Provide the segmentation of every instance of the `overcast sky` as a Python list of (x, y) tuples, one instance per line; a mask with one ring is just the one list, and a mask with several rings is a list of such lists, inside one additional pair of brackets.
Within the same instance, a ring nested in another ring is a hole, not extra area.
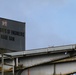
[(0, 0), (0, 17), (16, 20), (24, 22), (26, 22), (26, 49), (42, 48), (52, 46), (61, 45), (72, 44), (76, 44), (76, 0)]

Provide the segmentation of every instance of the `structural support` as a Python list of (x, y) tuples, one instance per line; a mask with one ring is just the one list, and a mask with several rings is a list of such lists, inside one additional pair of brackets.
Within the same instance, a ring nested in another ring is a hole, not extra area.
[(16, 67), (17, 65), (16, 58), (14, 58), (14, 75), (16, 75)]
[(13, 58), (13, 74), (14, 75), (15, 72), (14, 71), (15, 71), (14, 67), (15, 63)]
[(56, 64), (54, 64), (54, 71), (53, 75), (56, 75)]
[(3, 54), (1, 54), (2, 56), (2, 75), (4, 75), (4, 59)]
[[(2, 75), (4, 75), (4, 65), (11, 66), (12, 66), (13, 70), (12, 71), (13, 75), (16, 75), (15, 70), (16, 72), (16, 64), (18, 67), (18, 59), (12, 57), (8, 55), (6, 55), (2, 53), (1, 55), (2, 57), (1, 61), (2, 60), (1, 64), (2, 62)], [(4, 62), (4, 56), (6, 56), (8, 58), (12, 58), (12, 65), (8, 64)]]
[(30, 72), (28, 68), (28, 75), (30, 75)]
[(18, 58), (16, 58), (16, 66), (18, 66)]

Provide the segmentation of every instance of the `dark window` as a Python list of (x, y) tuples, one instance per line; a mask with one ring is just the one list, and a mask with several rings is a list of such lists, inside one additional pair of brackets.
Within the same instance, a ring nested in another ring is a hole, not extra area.
[(24, 38), (24, 32), (12, 31), (11, 30), (11, 35), (23, 36)]
[(23, 31), (21, 34), (24, 38), (24, 34), (25, 35)]
[(8, 36), (6, 35), (1, 35), (2, 40), (3, 39), (8, 40)]
[(1, 28), (0, 27), (0, 32), (3, 33), (5, 33), (10, 34), (10, 30), (9, 29)]
[(6, 33), (6, 29), (2, 28), (0, 28), (0, 32), (5, 33)]
[(14, 41), (15, 41), (15, 38), (11, 36), (9, 36), (9, 40)]
[(6, 33), (6, 29), (3, 28), (1, 29), (3, 33)]
[(11, 34), (16, 35), (18, 35), (20, 33), (16, 31), (11, 31)]
[(10, 34), (10, 30), (8, 28), (7, 33), (8, 34)]

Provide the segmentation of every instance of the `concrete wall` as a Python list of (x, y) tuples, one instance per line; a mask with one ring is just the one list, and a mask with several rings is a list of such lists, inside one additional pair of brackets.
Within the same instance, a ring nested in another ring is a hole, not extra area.
[[(76, 62), (68, 62), (66, 63), (55, 64), (55, 69), (54, 68), (54, 64), (50, 65), (52, 64), (48, 65), (50, 64), (46, 65), (44, 65), (31, 68), (24, 70), (21, 75), (53, 75), (55, 70), (55, 75), (56, 73), (58, 75), (72, 73), (72, 72), (76, 72), (76, 65), (75, 67), (76, 63)], [(10, 75), (10, 73), (7, 73), (6, 71), (5, 75)], [(11, 74), (12, 75), (12, 72)], [(0, 75), (1, 75), (1, 74), (0, 73)]]
[(64, 74), (69, 73), (76, 72), (76, 68), (75, 65), (76, 67), (76, 62), (70, 62), (68, 63), (57, 64), (56, 67), (56, 72), (57, 74), (61, 73)]
[(22, 71), (24, 72), (20, 75), (49, 75), (53, 74), (53, 65), (44, 65), (46, 66), (41, 66), (29, 69), (25, 71)]
[[(54, 65), (43, 65), (45, 66), (40, 66), (28, 69), (28, 70), (23, 71), (21, 75), (53, 75), (54, 73)], [(76, 62), (68, 62), (70, 63), (66, 63), (56, 64), (55, 69), (55, 73), (59, 75), (62, 74), (66, 74), (74, 72), (76, 72), (76, 66), (75, 68)]]
[(59, 54), (55, 54), (51, 55), (53, 54), (42, 55), (38, 56), (28, 57), (24, 58), (26, 57), (20, 59), (19, 63), (24, 65), (26, 67), (31, 66), (37, 64), (39, 64), (45, 62), (50, 61), (64, 57), (68, 56), (68, 53), (66, 56), (65, 53), (61, 53)]

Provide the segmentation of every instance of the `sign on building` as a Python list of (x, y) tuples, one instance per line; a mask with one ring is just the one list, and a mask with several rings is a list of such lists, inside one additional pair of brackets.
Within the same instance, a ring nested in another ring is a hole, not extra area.
[(25, 50), (25, 23), (23, 22), (16, 21), (3, 18), (0, 18), (0, 48), (3, 49), (7, 49), (13, 51), (21, 51)]

